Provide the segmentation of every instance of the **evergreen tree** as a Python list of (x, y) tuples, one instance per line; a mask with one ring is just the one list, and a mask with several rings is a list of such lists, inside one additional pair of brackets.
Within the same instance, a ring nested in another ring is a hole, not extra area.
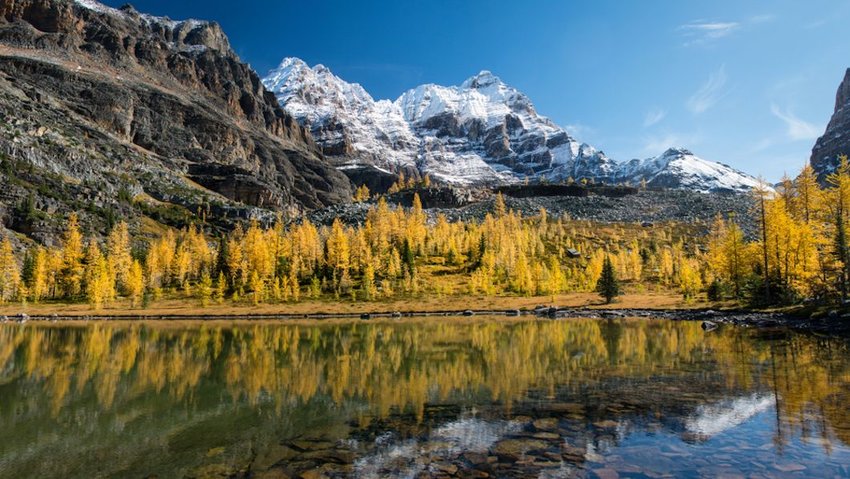
[(225, 235), (220, 235), (218, 243), (219, 243), (216, 260), (215, 271), (222, 274), (226, 277), (230, 275), (229, 266), (229, 261), (228, 242)]
[(596, 286), (596, 291), (605, 299), (607, 304), (611, 304), (612, 300), (621, 294), (619, 282), (616, 277), (615, 269), (610, 257), (606, 256), (603, 263), (601, 276), (600, 276)]
[(409, 273), (410, 277), (415, 276), (415, 256), (409, 242), (406, 238), (403, 243), (402, 254), (402, 258), (405, 269)]

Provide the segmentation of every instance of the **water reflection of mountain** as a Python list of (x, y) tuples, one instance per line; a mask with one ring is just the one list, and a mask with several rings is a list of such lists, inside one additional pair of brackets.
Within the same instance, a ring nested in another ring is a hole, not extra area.
[(685, 422), (686, 431), (699, 437), (706, 439), (738, 426), (758, 414), (768, 410), (775, 406), (777, 398), (772, 395), (753, 394), (749, 396), (731, 399), (726, 399), (717, 403), (700, 405), (692, 416), (688, 417)]
[(850, 419), (846, 408), (850, 378), (850, 353), (846, 342), (798, 335), (763, 339), (756, 332), (729, 328), (707, 334), (693, 323), (634, 321), (594, 321), (520, 322), (456, 320), (391, 323), (327, 323), (316, 325), (121, 325), (0, 327), (0, 472), (43, 472), (42, 477), (77, 475), (103, 470), (105, 456), (113, 473), (143, 471), (168, 476), (213, 466), (242, 470), (289, 455), (290, 462), (307, 453), (319, 457), (311, 447), (281, 453), (282, 443), (313, 435), (332, 442), (359, 438), (357, 448), (334, 446), (351, 467), (371, 454), (364, 445), (393, 430), (393, 441), (427, 441), (431, 432), (473, 420), (494, 427), (498, 442), (513, 434), (546, 435), (533, 424), (534, 419), (558, 418), (556, 434), (574, 441), (576, 459), (625, 441), (633, 431), (662, 431), (691, 441), (723, 433), (722, 428), (711, 429), (725, 417), (730, 427), (748, 420), (746, 405), (761, 413), (771, 408), (763, 398), (776, 398), (775, 441), (781, 444), (801, 437), (816, 438), (825, 448), (850, 444)]

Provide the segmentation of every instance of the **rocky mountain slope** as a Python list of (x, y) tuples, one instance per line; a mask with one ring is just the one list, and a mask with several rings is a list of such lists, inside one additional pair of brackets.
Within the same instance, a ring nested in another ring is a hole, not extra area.
[[(350, 182), (324, 159), (309, 132), (282, 109), (249, 66), (239, 60), (218, 24), (193, 20), (178, 21), (142, 14), (128, 6), (118, 10), (90, 0), (4, 0), (0, 5), (0, 179), (0, 215), (7, 226), (38, 236), (40, 229), (49, 229), (49, 219), (72, 210), (86, 210), (93, 219), (108, 211), (116, 215), (144, 215), (161, 222), (183, 223), (208, 216), (219, 218), (246, 216), (254, 208), (290, 211), (319, 207), (351, 198)], [(34, 192), (24, 219), (16, 212), (18, 203)]]
[(746, 191), (756, 184), (755, 179), (726, 165), (704, 160), (683, 149), (670, 150), (655, 158), (618, 163), (590, 145), (580, 143), (562, 128), (537, 113), (529, 98), (486, 70), (456, 86), (422, 85), (406, 92), (394, 102), (374, 100), (360, 85), (347, 83), (320, 64), (311, 68), (299, 59), (287, 58), (262, 81), (275, 93), (282, 106), (310, 130), (325, 153), (357, 182), (359, 178), (351, 172), (375, 167), (381, 171), (415, 171), (420, 175), (430, 174), (437, 181), (454, 185), (482, 185), (518, 182), (525, 179), (555, 181), (584, 178), (607, 183), (647, 181), (651, 186), (693, 189), (699, 191)]
[(850, 155), (850, 67), (846, 72), (836, 94), (835, 109), (824, 134), (815, 142), (810, 160), (812, 166), (822, 180), (837, 167), (840, 155), (845, 154)]

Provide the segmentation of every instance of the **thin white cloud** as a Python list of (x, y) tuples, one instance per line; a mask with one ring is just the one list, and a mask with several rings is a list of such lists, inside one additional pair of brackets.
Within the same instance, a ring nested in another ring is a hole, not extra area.
[(691, 148), (699, 143), (699, 139), (698, 135), (671, 133), (670, 132), (657, 136), (652, 136), (644, 138), (644, 143), (642, 151), (645, 156), (653, 156), (658, 155), (670, 148), (681, 147)]
[(753, 26), (771, 22), (777, 18), (774, 14), (758, 14), (741, 21), (718, 21), (696, 20), (679, 26), (677, 30), (686, 38), (684, 46), (701, 45), (706, 45), (722, 38), (727, 37), (740, 30), (748, 28)]
[(741, 27), (741, 24), (737, 22), (713, 22), (698, 20), (679, 26), (678, 29), (688, 39), (685, 43), (685, 46), (696, 44), (703, 44), (728, 36)]
[(750, 18), (748, 23), (755, 24), (760, 24), (767, 23), (771, 22), (776, 19), (776, 15), (772, 14), (762, 14), (760, 15), (756, 15)]
[(658, 107), (654, 107), (647, 112), (644, 121), (644, 127), (647, 128), (652, 126), (662, 121), (666, 117), (667, 113), (666, 111)]
[(803, 140), (810, 140), (817, 139), (823, 130), (823, 128), (808, 122), (799, 118), (789, 110), (782, 110), (777, 104), (772, 104), (771, 109), (772, 114), (781, 120), (786, 124), (788, 138), (794, 141)]
[(579, 123), (575, 123), (573, 124), (569, 124), (564, 126), (564, 130), (571, 136), (577, 139), (579, 139), (591, 134), (595, 131), (593, 128)]
[(686, 102), (686, 107), (695, 114), (700, 114), (706, 111), (715, 105), (724, 95), (724, 88), (727, 82), (727, 76), (725, 72), (725, 66), (721, 66), (718, 70), (712, 73), (706, 81)]

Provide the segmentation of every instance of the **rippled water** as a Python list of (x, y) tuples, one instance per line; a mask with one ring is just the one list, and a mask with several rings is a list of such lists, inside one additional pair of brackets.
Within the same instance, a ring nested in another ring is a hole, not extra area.
[(0, 477), (431, 477), (850, 477), (850, 343), (845, 339), (825, 338), (779, 330), (764, 331), (727, 327), (707, 333), (697, 323), (639, 320), (510, 321), (494, 318), (294, 323), (120, 323), (0, 325)]

